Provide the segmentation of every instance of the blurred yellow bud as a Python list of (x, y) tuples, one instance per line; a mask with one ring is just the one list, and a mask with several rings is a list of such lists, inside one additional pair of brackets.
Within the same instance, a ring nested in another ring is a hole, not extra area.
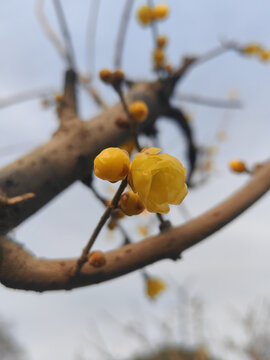
[(262, 50), (260, 46), (257, 44), (254, 43), (250, 44), (242, 49), (242, 52), (248, 55), (253, 55), (258, 53)]
[(58, 102), (62, 101), (63, 99), (63, 94), (57, 93), (55, 96), (55, 101)]
[(146, 284), (146, 291), (147, 295), (151, 298), (153, 298), (157, 297), (160, 293), (166, 289), (166, 285), (162, 280), (155, 278), (148, 278)]
[(140, 7), (137, 13), (138, 20), (139, 20), (142, 25), (148, 25), (152, 22), (153, 16), (152, 10), (149, 6), (145, 5), (141, 7)]
[(164, 36), (159, 36), (157, 39), (157, 44), (159, 48), (163, 48), (167, 43), (167, 38)]
[(139, 233), (144, 236), (148, 235), (148, 228), (145, 226), (139, 226), (138, 229)]
[(270, 52), (265, 50), (261, 50), (258, 55), (260, 56), (261, 60), (265, 61), (269, 61), (270, 59)]
[(119, 206), (123, 212), (127, 215), (131, 216), (133, 215), (137, 215), (144, 211), (144, 206), (138, 195), (131, 190), (121, 195), (121, 197), (119, 201)]
[(124, 179), (128, 175), (129, 169), (129, 157), (127, 153), (119, 148), (114, 148), (113, 147), (104, 149), (95, 159), (94, 162), (94, 171), (96, 176), (104, 180), (107, 180), (111, 182), (116, 182)]
[(169, 10), (169, 8), (167, 4), (159, 4), (155, 6), (153, 10), (153, 15), (154, 20), (164, 19), (168, 14)]
[(135, 121), (138, 122), (142, 122), (147, 118), (148, 114), (148, 108), (146, 104), (142, 101), (136, 101), (129, 106), (129, 110), (130, 114)]
[(187, 187), (185, 183), (185, 169), (179, 160), (172, 156), (167, 154), (159, 154), (161, 149), (155, 148), (149, 148), (136, 155), (130, 166), (129, 179), (128, 177), (129, 183), (134, 192), (137, 192), (145, 207), (149, 212), (162, 213), (168, 213), (170, 209), (168, 204), (180, 204), (184, 199), (187, 194)]
[(245, 172), (247, 170), (246, 167), (245, 163), (243, 161), (239, 160), (235, 159), (237, 160), (233, 160), (229, 162), (229, 166), (232, 171), (240, 173)]
[(113, 82), (113, 74), (110, 70), (106, 69), (102, 69), (99, 74), (100, 79), (104, 82), (109, 84)]
[(153, 55), (153, 59), (154, 65), (156, 67), (163, 67), (165, 62), (165, 55), (162, 49), (158, 48), (154, 51)]

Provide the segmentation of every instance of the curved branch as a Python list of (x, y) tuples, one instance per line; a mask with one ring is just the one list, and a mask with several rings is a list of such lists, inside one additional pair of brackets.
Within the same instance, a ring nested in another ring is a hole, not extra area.
[(77, 259), (60, 260), (48, 260), (35, 258), (20, 245), (4, 237), (0, 237), (0, 280), (5, 286), (18, 289), (38, 291), (59, 290), (76, 288), (106, 281), (131, 272), (163, 259), (170, 259), (177, 260), (183, 251), (200, 242), (220, 229), (242, 213), (267, 192), (270, 188), (270, 160), (262, 168), (257, 171), (252, 179), (242, 188), (229, 198), (211, 210), (181, 226), (173, 228), (168, 231), (146, 239), (140, 243), (126, 245), (119, 249), (106, 253), (106, 264), (100, 268), (95, 268), (88, 263), (82, 267), (80, 275), (75, 279), (70, 276), (75, 265)]

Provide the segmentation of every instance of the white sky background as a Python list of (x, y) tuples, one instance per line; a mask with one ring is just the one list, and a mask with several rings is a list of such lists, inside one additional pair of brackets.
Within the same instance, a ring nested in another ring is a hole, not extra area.
[[(69, 292), (60, 292), (40, 294), (13, 290), (0, 286), (0, 313), (14, 322), (16, 335), (25, 346), (30, 360), (61, 359), (71, 360), (80, 347), (91, 348), (90, 337), (100, 342), (91, 323), (97, 322), (105, 340), (112, 349), (113, 354), (128, 354), (135, 346), (130, 337), (124, 339), (102, 314), (105, 309), (123, 322), (135, 318), (138, 312), (160, 314), (174, 302), (174, 279), (180, 284), (188, 282), (192, 292), (205, 300), (214, 324), (214, 333), (229, 333), (232, 329), (226, 312), (230, 303), (242, 310), (250, 303), (261, 297), (270, 298), (269, 271), (269, 222), (270, 200), (268, 195), (230, 225), (201, 244), (186, 252), (182, 261), (175, 263), (165, 261), (148, 268), (149, 272), (167, 280), (171, 287), (156, 303), (150, 303), (143, 294), (143, 282), (138, 272), (107, 283)], [(248, 179), (246, 175), (232, 175), (227, 168), (227, 162), (232, 158), (239, 157), (251, 164), (269, 157), (269, 119), (270, 65), (231, 52), (193, 70), (185, 79), (178, 89), (184, 92), (227, 98), (229, 91), (233, 89), (238, 91), (245, 105), (244, 110), (227, 113), (229, 139), (221, 145), (215, 166), (216, 175), (203, 187), (190, 192), (184, 203), (194, 217), (223, 199)], [(270, 49), (270, 4), (268, 0), (185, 1), (170, 0), (171, 17), (159, 26), (160, 33), (169, 35), (168, 57), (173, 65), (177, 65), (184, 54), (200, 54), (218, 45), (218, 40), (223, 38), (236, 40), (244, 44), (251, 41), (257, 41)], [(64, 64), (41, 30), (34, 12), (34, 1), (13, 1), (0, 3), (0, 99), (24, 90), (46, 87), (61, 91)], [(24, 244), (38, 256), (55, 258), (77, 256), (88, 239), (92, 229), (102, 212), (102, 208), (83, 185), (76, 183), (15, 231), (16, 239)], [(1, 110), (0, 163), (4, 165), (48, 140), (58, 126), (54, 110), (43, 110), (38, 99)], [(146, 79), (152, 78), (150, 60), (153, 45), (150, 30), (141, 28), (133, 15), (128, 32), (123, 68), (130, 77)], [(102, 0), (97, 32), (96, 61), (96, 72), (105, 67), (111, 67), (117, 27), (124, 1)], [(88, 70), (85, 50), (87, 21), (91, 1), (65, 0), (64, 5), (75, 48), (77, 63), (82, 71)], [(184, 108), (193, 114), (196, 137), (200, 143), (210, 144), (225, 115), (223, 110), (205, 108), (185, 103)], [(180, 151), (183, 137), (176, 135), (174, 125), (166, 126), (164, 119), (161, 124), (163, 149), (185, 161)], [(94, 103), (83, 93), (80, 104), (82, 116), (86, 119), (99, 112)], [(108, 249), (117, 246), (119, 240), (107, 241), (105, 230), (97, 241), (97, 248)], [(111, 105), (117, 100), (115, 95), (95, 78), (95, 83)], [(46, 1), (46, 11), (53, 25), (58, 28), (51, 1)], [(174, 208), (171, 217), (174, 224), (182, 221), (180, 212)], [(136, 9), (143, 2), (138, 0), (135, 5)]]

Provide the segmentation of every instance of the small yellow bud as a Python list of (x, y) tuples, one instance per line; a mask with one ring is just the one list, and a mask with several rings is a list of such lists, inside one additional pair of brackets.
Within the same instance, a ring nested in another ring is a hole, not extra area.
[(247, 170), (246, 167), (245, 163), (243, 161), (239, 160), (235, 159), (237, 160), (233, 160), (229, 162), (229, 166), (232, 171), (240, 173), (245, 172)]
[(129, 191), (121, 195), (121, 197), (119, 201), (119, 206), (124, 213), (129, 216), (136, 215), (137, 215), (144, 211), (144, 206), (138, 195), (132, 191)]
[(166, 4), (157, 4), (153, 10), (153, 15), (152, 15), (155, 20), (163, 19), (168, 15), (169, 9), (168, 5)]
[(57, 93), (55, 96), (55, 101), (58, 102), (62, 101), (63, 99), (63, 94)]
[(166, 289), (166, 285), (162, 280), (155, 278), (148, 278), (146, 284), (146, 291), (147, 295), (151, 298), (153, 298), (157, 297), (160, 293)]
[(128, 175), (129, 169), (129, 157), (127, 153), (119, 148), (115, 148), (111, 147), (103, 150), (94, 160), (94, 171), (96, 176), (104, 180), (107, 180), (111, 182), (116, 182), (124, 179)]
[(148, 228), (145, 226), (139, 226), (138, 229), (139, 233), (144, 236), (148, 235)]
[(116, 82), (122, 82), (124, 79), (124, 73), (121, 69), (117, 69), (113, 74), (113, 81)]
[(106, 69), (102, 69), (99, 74), (101, 80), (106, 83), (110, 83), (109, 84), (113, 82), (113, 74), (110, 70)]
[(164, 36), (159, 36), (157, 39), (157, 44), (159, 48), (163, 48), (167, 43), (167, 38)]
[(162, 49), (158, 48), (154, 51), (153, 56), (153, 60), (155, 68), (156, 67), (160, 67), (164, 66), (165, 60), (165, 55)]
[(101, 251), (97, 250), (92, 252), (88, 255), (88, 260), (91, 265), (95, 267), (101, 267), (105, 265), (106, 261), (106, 259), (104, 253)]
[(166, 65), (165, 68), (169, 74), (170, 72), (171, 74), (172, 70), (173, 70), (171, 65)]
[(270, 59), (270, 52), (265, 50), (261, 50), (258, 55), (259, 55), (262, 61), (269, 61)]
[(248, 55), (253, 55), (258, 53), (262, 50), (260, 46), (258, 44), (252, 43), (254, 44), (250, 44), (242, 49), (242, 52)]
[(129, 106), (129, 110), (130, 114), (135, 121), (138, 122), (142, 122), (147, 118), (148, 114), (148, 108), (146, 104), (142, 101), (136, 101)]
[(145, 5), (138, 9), (137, 15), (138, 19), (142, 25), (149, 25), (152, 21), (153, 17), (152, 10), (149, 6)]

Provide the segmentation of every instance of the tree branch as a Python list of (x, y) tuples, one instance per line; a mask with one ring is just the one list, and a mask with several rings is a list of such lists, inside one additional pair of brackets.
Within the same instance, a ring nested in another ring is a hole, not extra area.
[(195, 245), (220, 229), (237, 217), (265, 194), (270, 188), (270, 160), (261, 169), (257, 170), (253, 178), (242, 188), (229, 198), (211, 210), (181, 226), (173, 228), (168, 231), (146, 239), (140, 243), (126, 245), (119, 249), (106, 253), (106, 264), (101, 268), (95, 268), (88, 263), (83, 266), (80, 275), (74, 280), (69, 277), (77, 259), (59, 260), (52, 260), (38, 259), (33, 256), (20, 245), (3, 236), (0, 239), (0, 280), (5, 286), (18, 289), (38, 291), (58, 290), (75, 288), (103, 282), (131, 272), (163, 259), (170, 259), (177, 260), (183, 251)]

